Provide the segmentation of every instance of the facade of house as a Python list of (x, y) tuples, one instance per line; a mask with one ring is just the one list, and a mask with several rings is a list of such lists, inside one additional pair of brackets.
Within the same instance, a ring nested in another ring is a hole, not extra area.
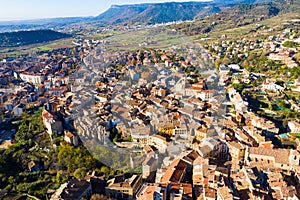
[(77, 134), (75, 133), (73, 133), (69, 131), (65, 131), (64, 134), (64, 140), (68, 143), (74, 146), (78, 146), (78, 139), (79, 139)]
[(35, 85), (39, 85), (43, 83), (45, 81), (45, 77), (44, 75), (39, 73), (33, 74), (28, 73), (26, 72), (22, 72), (24, 73), (20, 73), (20, 77), (23, 81), (35, 84)]
[(116, 177), (109, 180), (108, 181), (108, 185), (105, 189), (105, 193), (107, 197), (115, 199), (118, 199), (131, 200), (135, 199), (135, 196), (138, 190), (140, 189), (142, 181), (142, 177), (138, 175), (133, 175), (130, 179), (126, 180), (123, 180), (119, 181)]
[(150, 138), (149, 145), (153, 145), (157, 148), (159, 152), (164, 153), (167, 149), (167, 143), (166, 138), (162, 137), (164, 136), (157, 135), (152, 136)]
[(148, 156), (144, 162), (142, 164), (142, 170), (143, 178), (148, 178), (151, 174), (153, 172), (156, 170), (158, 162), (157, 156), (153, 155), (154, 156)]
[(290, 168), (290, 164), (289, 160), (290, 150), (286, 149), (268, 149), (261, 147), (249, 147), (247, 152), (246, 153), (246, 162), (249, 162), (250, 165), (256, 166), (260, 166), (264, 165), (269, 167), (270, 168), (279, 168), (287, 170), (291, 169)]
[(9, 111), (13, 110), (14, 106), (14, 103), (9, 101), (5, 101), (7, 102), (4, 102), (4, 106), (5, 110)]
[(199, 98), (203, 100), (201, 101), (210, 101), (213, 97), (215, 93), (215, 90), (202, 90), (201, 92), (196, 95), (196, 97), (200, 97)]
[(228, 142), (227, 144), (229, 148), (229, 152), (232, 158), (235, 159), (239, 160), (240, 161), (244, 161), (245, 157), (246, 146), (242, 144), (235, 141), (230, 141), (232, 142)]
[(234, 106), (236, 111), (241, 112), (247, 111), (246, 110), (247, 106), (247, 102), (244, 102), (240, 94), (241, 93), (239, 93), (233, 88), (229, 88), (228, 91), (227, 91), (231, 102), (232, 102)]
[(25, 110), (25, 105), (23, 104), (19, 104), (13, 108), (14, 115), (17, 116), (22, 114)]
[(300, 133), (300, 124), (299, 123), (294, 121), (290, 121), (289, 123), (288, 121), (288, 129), (291, 131), (289, 132), (296, 133)]
[(262, 83), (262, 88), (263, 90), (278, 91), (282, 91), (284, 88), (281, 86), (274, 83), (264, 83), (263, 85)]
[(63, 130), (62, 123), (56, 116), (45, 109), (44, 109), (42, 113), (43, 122), (46, 128), (47, 128), (47, 132), (48, 132), (50, 136), (52, 136), (54, 132), (58, 132), (56, 133), (61, 134)]
[(201, 126), (197, 128), (196, 131), (196, 138), (198, 141), (202, 141), (203, 139), (207, 138), (207, 130), (209, 130), (205, 127)]

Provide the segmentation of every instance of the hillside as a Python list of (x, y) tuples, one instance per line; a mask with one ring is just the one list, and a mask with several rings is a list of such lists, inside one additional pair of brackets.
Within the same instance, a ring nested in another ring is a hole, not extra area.
[(123, 6), (116, 5), (112, 5), (110, 9), (109, 9), (105, 12), (94, 18), (94, 20), (100, 21), (105, 23), (112, 24), (123, 22), (128, 20), (138, 15), (148, 8), (149, 4), (139, 4), (135, 5), (121, 5)]
[(240, 4), (230, 8), (222, 10), (222, 11), (210, 16), (206, 18), (200, 18), (193, 22), (189, 23), (185, 23), (177, 25), (172, 26), (169, 28), (175, 29), (180, 32), (189, 35), (206, 34), (214, 30), (219, 31), (228, 29), (235, 28), (247, 25), (260, 22), (264, 20), (272, 18), (281, 14), (296, 12), (300, 10), (300, 5), (298, 1), (295, 1), (291, 3), (283, 0), (268, 2), (252, 4)]
[(56, 18), (44, 19), (26, 20), (18, 21), (0, 22), (0, 32), (8, 32), (16, 30), (38, 30), (43, 29), (62, 30), (66, 26), (83, 23), (96, 23), (101, 26), (123, 23), (128, 23), (147, 24), (170, 22), (182, 20), (182, 21), (189, 20), (198, 19), (218, 13), (227, 8), (242, 4), (255, 4), (263, 2), (269, 2), (275, 0), (216, 0), (210, 1), (202, 2), (177, 2), (155, 3), (132, 4), (128, 5), (113, 5), (106, 11), (95, 17), (72, 17)]
[(210, 15), (220, 10), (221, 9), (217, 7), (214, 11), (214, 9), (207, 9), (209, 3), (198, 3), (194, 2), (182, 3), (177, 3), (171, 2), (173, 3), (154, 4), (150, 6), (145, 10), (137, 16), (130, 21), (135, 22), (144, 22), (142, 21), (149, 23), (162, 23), (182, 20), (183, 21), (189, 20), (193, 20), (195, 16), (196, 16), (202, 11), (209, 11), (204, 14), (209, 15)]
[(50, 30), (35, 30), (33, 31), (24, 31), (12, 32), (0, 33), (0, 47), (13, 47), (26, 45), (51, 41), (70, 37), (70, 35)]
[(162, 23), (182, 20), (183, 21), (206, 17), (219, 12), (227, 8), (232, 7), (236, 5), (247, 4), (255, 4), (265, 2), (269, 2), (272, 0), (212, 0), (214, 1), (192, 2), (176, 2), (154, 3), (143, 4), (121, 5), (113, 5), (106, 11), (93, 19), (94, 20), (99, 21), (105, 24), (115, 24), (124, 22), (149, 24), (158, 23)]
[(94, 19), (103, 23), (110, 24), (115, 24), (123, 22), (140, 23), (162, 23), (183, 20), (191, 20), (200, 13), (202, 12), (201, 16), (207, 16), (215, 13), (220, 11), (222, 6), (218, 6), (211, 2), (169, 2), (167, 3), (138, 4), (132, 5), (114, 5), (109, 9), (105, 12), (94, 18)]

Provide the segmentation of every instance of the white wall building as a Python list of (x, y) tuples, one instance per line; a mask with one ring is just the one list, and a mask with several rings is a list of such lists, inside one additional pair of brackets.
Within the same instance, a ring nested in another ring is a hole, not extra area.
[(40, 85), (41, 84), (45, 81), (45, 77), (44, 75), (39, 73), (35, 74), (30, 74), (26, 72), (22, 72), (24, 73), (20, 73), (20, 77), (23, 81), (32, 83), (36, 85)]

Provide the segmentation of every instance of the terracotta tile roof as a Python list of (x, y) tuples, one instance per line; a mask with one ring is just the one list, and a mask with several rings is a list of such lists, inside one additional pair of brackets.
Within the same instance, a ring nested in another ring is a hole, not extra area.
[(195, 165), (204, 164), (208, 164), (208, 160), (203, 158), (203, 157), (200, 156), (196, 158), (193, 163), (194, 167)]
[(205, 187), (204, 189), (205, 195), (205, 197), (214, 198), (215, 200), (216, 196), (216, 190), (213, 188), (209, 187)]
[(215, 93), (215, 90), (203, 90), (202, 93)]
[(47, 121), (49, 124), (50, 119), (56, 119), (56, 116), (51, 114), (51, 113), (46, 110), (43, 110), (42, 115), (43, 119)]
[(205, 145), (199, 148), (199, 154), (202, 156), (209, 154), (213, 149), (209, 146), (207, 145)]
[(155, 190), (156, 186), (154, 185), (147, 185), (149, 186), (145, 186), (147, 187), (145, 188), (137, 199), (138, 200), (144, 200), (153, 199), (153, 197)]
[(245, 149), (246, 148), (245, 145), (242, 144), (235, 141), (231, 141), (227, 142), (228, 145), (235, 148), (240, 149)]
[(175, 159), (168, 168), (167, 170), (161, 179), (161, 182), (180, 182), (180, 178), (181, 179), (186, 167), (187, 163), (180, 159)]
[(275, 162), (278, 163), (285, 164), (289, 164), (289, 160), (290, 150), (286, 149), (267, 149), (260, 147), (250, 147), (249, 150), (250, 155), (253, 154), (265, 156), (273, 157), (275, 158)]
[(221, 195), (221, 198), (224, 199), (233, 199), (233, 196), (230, 192), (229, 194), (228, 187), (224, 187), (226, 186), (222, 187), (221, 187), (217, 189), (218, 195)]
[(66, 134), (67, 137), (70, 138), (74, 137), (74, 134), (68, 131)]
[[(171, 188), (170, 186), (170, 192), (172, 193), (176, 193), (178, 194), (181, 187), (183, 189), (183, 193), (182, 200), (192, 200), (193, 195), (192, 191), (193, 189), (192, 184), (184, 183), (177, 183), (171, 182), (170, 184)], [(166, 188), (167, 186), (167, 184), (162, 184), (159, 186)]]
[(192, 163), (193, 161), (194, 163), (194, 161), (198, 156), (199, 158), (199, 155), (196, 151), (192, 150), (192, 151), (188, 153), (188, 154), (183, 157), (183, 159), (188, 161)]
[(152, 137), (154, 137), (162, 140), (165, 142), (166, 142), (166, 138), (160, 135), (156, 134)]

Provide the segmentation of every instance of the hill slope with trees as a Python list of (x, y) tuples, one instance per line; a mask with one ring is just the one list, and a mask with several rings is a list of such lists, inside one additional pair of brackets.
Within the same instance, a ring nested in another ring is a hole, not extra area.
[(210, 32), (214, 30), (219, 30), (217, 31), (240, 27), (255, 23), (261, 22), (261, 21), (272, 18), (281, 14), (290, 13), (296, 13), (300, 8), (300, 2), (298, 1), (289, 2), (284, 0), (278, 0), (271, 2), (267, 2), (252, 4), (240, 4), (230, 8), (221, 11), (206, 18), (201, 18), (189, 23), (184, 23), (172, 26), (170, 28), (175, 29), (184, 34), (189, 35), (205, 34)]
[(24, 31), (12, 32), (0, 33), (0, 47), (13, 47), (26, 45), (51, 41), (70, 37), (70, 35), (50, 30), (34, 30), (32, 31)]
[[(224, 4), (216, 4), (212, 2), (167, 2), (165, 3), (137, 4), (131, 5), (113, 5), (105, 12), (94, 18), (93, 20), (101, 22), (105, 24), (131, 23), (140, 23), (144, 24), (151, 23), (163, 23), (182, 20), (183, 21), (188, 20), (192, 20), (199, 15), (204, 16), (208, 16), (215, 13), (220, 11), (224, 6)], [(232, 6), (236, 4), (226, 4), (226, 8)]]

